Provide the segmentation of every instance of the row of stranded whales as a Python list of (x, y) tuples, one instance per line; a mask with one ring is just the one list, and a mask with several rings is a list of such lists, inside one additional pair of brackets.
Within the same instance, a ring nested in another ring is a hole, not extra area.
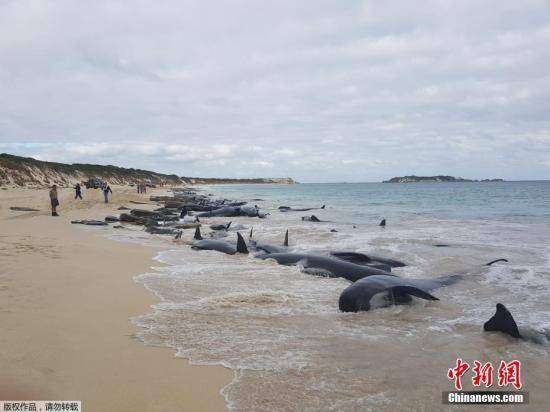
[[(341, 293), (339, 300), (339, 309), (344, 312), (367, 311), (379, 305), (401, 304), (410, 302), (413, 296), (428, 300), (439, 300), (430, 293), (435, 289), (451, 285), (462, 279), (460, 275), (443, 276), (432, 279), (404, 279), (391, 273), (391, 268), (407, 266), (404, 262), (363, 253), (343, 251), (331, 251), (328, 256), (303, 253), (291, 253), (289, 246), (287, 229), (283, 245), (274, 245), (252, 240), (253, 229), (250, 230), (249, 247), (238, 231), (236, 241), (213, 239), (204, 239), (201, 234), (198, 217), (229, 216), (267, 217), (255, 206), (247, 206), (245, 202), (209, 202), (205, 196), (198, 196), (190, 192), (182, 192), (184, 195), (165, 202), (165, 207), (153, 211), (138, 209), (133, 209), (118, 216), (106, 216), (105, 221), (89, 220), (75, 220), (70, 223), (104, 226), (109, 222), (127, 222), (144, 225), (149, 233), (175, 235), (175, 239), (180, 239), (183, 233), (181, 229), (196, 228), (195, 235), (190, 247), (199, 250), (213, 250), (232, 255), (237, 253), (248, 254), (250, 249), (261, 253), (256, 256), (261, 259), (272, 259), (283, 265), (298, 265), (303, 267), (303, 271), (310, 274), (333, 277), (341, 277), (354, 282)], [(484, 325), (484, 330), (501, 332), (514, 338), (532, 341), (536, 343), (548, 343), (550, 339), (550, 331), (542, 332), (527, 328), (519, 328), (512, 316), (503, 304), (497, 303), (496, 312)], [(229, 230), (243, 230), (245, 226), (230, 223), (209, 225), (211, 230), (219, 236), (226, 236)], [(283, 212), (312, 210), (316, 208), (292, 208), (283, 206), (278, 209)], [(195, 222), (180, 222), (190, 212), (202, 212), (194, 215)], [(316, 216), (312, 215), (301, 220), (321, 222)], [(497, 259), (485, 264), (489, 266), (498, 262), (509, 262), (505, 259)], [(387, 220), (383, 219), (378, 226), (385, 227)], [(435, 247), (449, 247), (445, 244), (436, 244)], [(121, 206), (118, 210), (130, 210)]]
[[(354, 252), (331, 252), (331, 256), (343, 262), (336, 263), (329, 257), (301, 254), (282, 253), (288, 246), (288, 230), (286, 231), (283, 246), (278, 246), (252, 241), (253, 229), (250, 229), (250, 244), (254, 250), (265, 253), (256, 257), (263, 259), (274, 258), (278, 263), (290, 265), (298, 264), (304, 265), (306, 273), (328, 276), (341, 276), (349, 280), (357, 279), (341, 293), (338, 304), (341, 312), (352, 312), (367, 311), (375, 307), (409, 303), (413, 296), (431, 301), (440, 300), (431, 294), (432, 290), (453, 284), (463, 278), (459, 275), (442, 276), (434, 279), (405, 279), (389, 274), (374, 274), (376, 267), (370, 267), (362, 273), (356, 266), (349, 266), (344, 263), (350, 263), (358, 266), (368, 264), (384, 263), (390, 267), (404, 267), (405, 263), (395, 260)], [(542, 345), (550, 341), (550, 332), (546, 331), (541, 332), (528, 328), (519, 329), (513, 317), (503, 304), (498, 302), (495, 315), (483, 325), (485, 331), (498, 331), (518, 339), (529, 340)], [(237, 243), (224, 240), (202, 239), (200, 229), (197, 225), (194, 240), (190, 247), (199, 250), (213, 250), (232, 255), (238, 253), (248, 254), (249, 250), (241, 234), (237, 233)], [(489, 266), (499, 262), (509, 262), (505, 259), (497, 259), (485, 264)], [(101, 221), (77, 221), (86, 224), (99, 224)], [(181, 238), (182, 231), (178, 231), (175, 238)], [(226, 230), (231, 222), (224, 225)], [(341, 273), (340, 269), (350, 274)]]

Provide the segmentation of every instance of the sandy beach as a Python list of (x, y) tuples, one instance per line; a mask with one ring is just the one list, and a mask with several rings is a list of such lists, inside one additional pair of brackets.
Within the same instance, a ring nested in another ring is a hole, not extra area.
[[(155, 296), (133, 280), (134, 276), (148, 271), (151, 266), (161, 265), (151, 259), (159, 251), (154, 248), (117, 242), (83, 226), (70, 224), (71, 219), (102, 219), (122, 205), (132, 206), (129, 201), (145, 201), (154, 191), (141, 196), (131, 187), (114, 187), (110, 204), (104, 204), (101, 190), (83, 190), (84, 201), (73, 201), (74, 192), (71, 188), (60, 189), (59, 218), (50, 217), (48, 193), (45, 189), (10, 188), (0, 191), (0, 339), (0, 399), (52, 399), (81, 400), (84, 411), (175, 411), (226, 410), (220, 389), (231, 381), (232, 373), (222, 367), (190, 365), (186, 359), (176, 358), (173, 349), (146, 346), (135, 337), (139, 329), (128, 321), (130, 317), (147, 313), (157, 300)], [(40, 212), (21, 212), (9, 210), (10, 206), (36, 207)]]

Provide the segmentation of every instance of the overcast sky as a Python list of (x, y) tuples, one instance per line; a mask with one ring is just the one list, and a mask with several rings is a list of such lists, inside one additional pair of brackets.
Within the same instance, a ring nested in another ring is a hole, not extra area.
[(354, 1), (350, 0), (274, 1), (148, 1), (0, 0), (0, 151), (54, 161), (101, 163), (143, 168), (189, 176), (244, 177), (290, 176), (302, 181), (376, 181), (403, 174), (447, 174), (472, 178), (550, 179), (550, 0), (448, 1)]

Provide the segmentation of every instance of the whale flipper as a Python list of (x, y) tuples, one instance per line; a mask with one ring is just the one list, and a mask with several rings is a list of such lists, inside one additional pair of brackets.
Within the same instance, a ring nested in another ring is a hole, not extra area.
[(412, 286), (396, 286), (391, 288), (391, 290), (395, 296), (410, 295), (415, 296), (427, 300), (439, 300), (438, 298), (423, 290), (419, 288)]
[(506, 334), (516, 338), (522, 338), (521, 334), (520, 334), (516, 323), (511, 314), (503, 304), (497, 302), (496, 308), (496, 312), (484, 325), (484, 331), (499, 331)]
[(284, 243), (283, 241), (283, 246), (288, 246), (288, 238), (289, 232), (288, 234), (288, 229), (287, 229), (285, 234)]
[(194, 238), (196, 240), (202, 240), (203, 238), (201, 234), (200, 227), (197, 226), (195, 231)]
[(239, 232), (237, 232), (237, 252), (239, 253), (248, 254), (249, 252), (246, 244), (243, 238)]

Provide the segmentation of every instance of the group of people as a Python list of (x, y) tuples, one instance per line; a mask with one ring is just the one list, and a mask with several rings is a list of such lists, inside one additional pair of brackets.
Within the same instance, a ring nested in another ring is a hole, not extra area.
[(146, 193), (147, 189), (147, 185), (144, 183), (138, 183), (137, 186), (137, 193), (142, 194)]
[[(59, 206), (59, 202), (57, 189), (57, 185), (54, 184), (50, 190), (49, 194), (51, 205), (52, 216), (60, 216), (57, 212), (57, 207)], [(108, 195), (109, 197), (109, 193), (113, 193), (108, 183), (103, 183), (101, 187), (100, 187), (103, 192), (104, 198), (104, 202), (107, 203), (109, 202)], [(75, 188), (74, 186), (75, 192), (75, 199), (83, 199), (82, 194), (82, 189), (80, 183), (76, 183)]]

